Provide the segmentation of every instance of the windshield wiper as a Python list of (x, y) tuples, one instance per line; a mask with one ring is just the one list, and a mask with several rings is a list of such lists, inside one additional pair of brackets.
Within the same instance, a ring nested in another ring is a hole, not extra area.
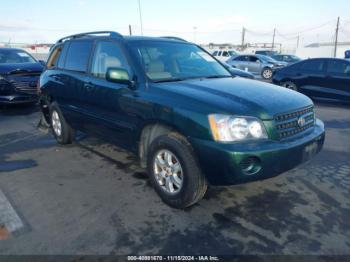
[(169, 78), (167, 79), (163, 79), (152, 81), (155, 83), (170, 82), (177, 82), (187, 80), (191, 78)]
[(211, 76), (202, 77), (205, 78), (210, 79), (217, 78), (232, 78), (232, 76), (230, 75), (213, 75)]

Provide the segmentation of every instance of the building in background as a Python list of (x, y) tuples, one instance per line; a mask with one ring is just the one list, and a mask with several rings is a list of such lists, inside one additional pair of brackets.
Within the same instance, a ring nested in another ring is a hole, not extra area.
[[(301, 47), (297, 48), (295, 54), (300, 57), (305, 59), (309, 58), (324, 57), (333, 57), (334, 55), (334, 48), (335, 50), (334, 42), (330, 42), (326, 43), (314, 43), (304, 46), (306, 47)], [(344, 55), (347, 50), (350, 50), (350, 42), (340, 42), (338, 43), (337, 52), (337, 57), (340, 58), (344, 58)]]

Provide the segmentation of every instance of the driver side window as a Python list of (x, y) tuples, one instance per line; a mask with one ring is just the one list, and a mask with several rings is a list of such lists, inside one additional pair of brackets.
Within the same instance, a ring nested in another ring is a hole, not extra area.
[(108, 68), (121, 68), (125, 69), (130, 72), (129, 67), (120, 47), (117, 44), (110, 41), (102, 41), (97, 43), (93, 60), (91, 72), (93, 76), (100, 78), (105, 78)]

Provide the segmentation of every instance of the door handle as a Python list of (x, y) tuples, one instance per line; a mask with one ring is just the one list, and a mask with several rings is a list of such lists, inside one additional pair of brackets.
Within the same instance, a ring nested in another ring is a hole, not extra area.
[(87, 83), (86, 84), (85, 82), (84, 87), (88, 89), (92, 89), (94, 86), (94, 84), (90, 82)]

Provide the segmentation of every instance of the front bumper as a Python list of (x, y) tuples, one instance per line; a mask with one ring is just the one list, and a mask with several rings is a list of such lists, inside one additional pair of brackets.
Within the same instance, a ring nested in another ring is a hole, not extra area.
[[(212, 141), (196, 139), (190, 138), (190, 141), (198, 157), (200, 165), (210, 184), (217, 185), (228, 185), (269, 178), (287, 171), (308, 160), (319, 152), (320, 152), (323, 146), (325, 138), (325, 133), (323, 121), (317, 120), (312, 132), (293, 140), (281, 141), (268, 140), (256, 142), (235, 143), (227, 144), (219, 143)], [(246, 168), (248, 163), (252, 163), (252, 168), (248, 173)]]
[(0, 104), (18, 104), (33, 103), (38, 101), (38, 96), (36, 95), (28, 95), (18, 94), (15, 94), (11, 95), (0, 95)]

